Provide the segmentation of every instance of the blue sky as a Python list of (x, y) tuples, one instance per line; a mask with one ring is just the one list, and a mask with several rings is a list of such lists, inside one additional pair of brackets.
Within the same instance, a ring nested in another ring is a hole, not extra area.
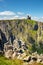
[(43, 18), (43, 0), (0, 0), (0, 17), (1, 19), (4, 18), (2, 19), (7, 18), (27, 18), (25, 17), (29, 14), (32, 18), (32, 19), (36, 19)]

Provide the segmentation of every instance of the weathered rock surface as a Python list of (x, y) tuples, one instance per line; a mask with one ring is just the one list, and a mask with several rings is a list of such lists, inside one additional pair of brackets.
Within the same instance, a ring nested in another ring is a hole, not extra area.
[[(41, 33), (39, 31), (38, 36), (36, 32), (38, 32), (38, 23), (32, 20), (30, 21), (30, 20), (9, 20), (9, 21), (7, 20), (7, 21), (0, 21), (0, 53), (1, 51), (4, 52), (4, 55), (5, 57), (8, 58), (8, 59), (11, 58), (11, 59), (14, 59), (16, 57), (17, 59), (20, 59), (22, 60), (29, 63), (30, 64), (34, 62), (37, 62), (37, 63), (43, 63), (43, 54), (40, 55), (36, 51), (35, 53), (31, 53), (31, 56), (30, 55), (28, 56), (28, 53), (31, 52), (30, 50), (33, 44), (35, 44), (37, 42), (37, 37), (38, 37), (39, 33), (40, 33), (40, 35), (43, 34)], [(43, 44), (42, 45), (39, 44), (39, 46), (38, 46), (40, 48), (41, 47), (43, 49), (43, 46), (42, 46)], [(40, 31), (43, 31), (40, 29), (41, 26), (39, 26)], [(11, 21), (13, 21), (11, 22)], [(41, 25), (42, 25), (42, 24)], [(42, 38), (43, 39), (43, 38)], [(39, 40), (40, 41), (40, 40)], [(42, 42), (41, 42), (42, 43)], [(35, 47), (34, 47), (35, 48)], [(36, 50), (36, 49), (35, 50)]]
[(4, 54), (6, 58), (10, 59), (12, 57), (13, 51), (11, 50), (7, 50), (9, 51), (5, 52), (5, 54)]

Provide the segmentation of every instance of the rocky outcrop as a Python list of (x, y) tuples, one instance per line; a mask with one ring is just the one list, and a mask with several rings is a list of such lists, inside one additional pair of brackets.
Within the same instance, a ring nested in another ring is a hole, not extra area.
[(43, 54), (40, 54), (40, 55), (35, 52), (36, 53), (32, 53), (32, 55), (30, 55), (24, 58), (23, 60), (24, 62), (28, 62), (30, 64), (34, 63), (34, 62), (43, 64)]
[(9, 59), (13, 58), (12, 57), (13, 51), (11, 50), (7, 50), (9, 51), (5, 52), (4, 56)]
[[(42, 26), (38, 26), (39, 23), (35, 22), (36, 21), (30, 20), (31, 18), (28, 19), (26, 20), (6, 20), (6, 21), (0, 21), (0, 54), (1, 52), (5, 52), (3, 53), (6, 58), (8, 58), (8, 59), (11, 58), (11, 59), (14, 59), (16, 57), (17, 59), (20, 59), (23, 60), (24, 62), (28, 62), (30, 64), (30, 63), (34, 62), (34, 61), (38, 63), (43, 63), (43, 54), (39, 55), (37, 52), (35, 52), (37, 50), (36, 48), (38, 48), (39, 49), (41, 47), (42, 50), (43, 51), (43, 46), (42, 45), (40, 46), (40, 43), (39, 46), (35, 43), (39, 41), (39, 38), (38, 35), (40, 35), (40, 34), (43, 35), (41, 34), (42, 32), (41, 31), (42, 31), (42, 28), (40, 29), (40, 27), (42, 27)], [(35, 51), (34, 51), (35, 53), (32, 53), (33, 51), (31, 50), (32, 49), (32, 47), (35, 47), (33, 48)], [(41, 36), (41, 40), (43, 39)], [(30, 56), (29, 54), (31, 54)], [(40, 32), (38, 33), (38, 32)], [(42, 24), (41, 24), (42, 25)], [(38, 27), (39, 27), (39, 28)], [(41, 30), (41, 31), (40, 30)], [(40, 34), (39, 34), (40, 33)], [(38, 40), (38, 41), (37, 41)], [(37, 45), (37, 46), (36, 45)]]
[[(24, 47), (27, 49), (25, 44), (21, 39), (21, 41), (17, 39), (15, 39), (13, 43), (13, 45), (8, 42), (4, 44), (4, 56), (8, 58), (12, 58), (13, 59), (17, 56), (18, 59), (23, 58), (25, 55), (26, 57), (26, 53), (23, 52), (25, 51)], [(25, 46), (23, 46), (23, 45), (24, 45)], [(20, 55), (20, 58), (19, 57)]]

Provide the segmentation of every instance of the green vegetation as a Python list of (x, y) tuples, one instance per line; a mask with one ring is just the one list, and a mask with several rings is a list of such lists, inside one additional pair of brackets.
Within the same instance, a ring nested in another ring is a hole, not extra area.
[(23, 61), (15, 59), (15, 60), (6, 59), (5, 57), (1, 56), (0, 57), (0, 65), (23, 65)]
[(43, 54), (43, 44), (39, 45), (39, 46), (35, 43), (34, 45), (33, 43), (31, 50), (32, 52), (36, 52), (36, 50), (38, 54), (42, 54), (41, 53)]

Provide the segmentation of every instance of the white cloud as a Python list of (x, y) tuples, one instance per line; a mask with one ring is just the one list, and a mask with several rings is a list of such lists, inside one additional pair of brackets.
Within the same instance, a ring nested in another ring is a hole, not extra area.
[(11, 18), (12, 19), (26, 19), (26, 17), (17, 15)]
[(19, 15), (23, 15), (25, 13), (19, 12), (16, 13)]
[(10, 11), (2, 11), (4, 12), (0, 12), (0, 15), (15, 15), (15, 13)]
[(20, 19), (27, 19), (25, 18), (27, 17), (24, 16), (20, 17)]
[(5, 20), (16, 19), (23, 19), (27, 17), (25, 16), (24, 15), (24, 14), (20, 12), (15, 12), (17, 13), (10, 11), (2, 11), (4, 12), (0, 12), (0, 20)]
[(43, 15), (41, 18), (43, 19)]
[(43, 18), (42, 16), (39, 20), (39, 22), (43, 22)]
[(19, 19), (19, 17), (20, 16), (16, 15), (12, 17), (10, 18), (12, 19)]
[(34, 16), (35, 17), (31, 17), (32, 19), (38, 21), (39, 20), (38, 17)]
[(18, 19), (26, 19), (27, 17), (27, 15), (31, 16), (31, 19), (34, 20), (39, 21), (43, 21), (43, 17), (40, 18), (40, 19), (37, 17), (36, 16), (32, 17), (31, 15), (27, 14), (20, 12), (15, 12), (17, 13), (10, 11), (2, 11), (4, 12), (0, 12), (0, 20), (5, 20)]
[(43, 22), (43, 17), (39, 18), (35, 16), (36, 17), (32, 17), (32, 20), (35, 20), (39, 22)]

